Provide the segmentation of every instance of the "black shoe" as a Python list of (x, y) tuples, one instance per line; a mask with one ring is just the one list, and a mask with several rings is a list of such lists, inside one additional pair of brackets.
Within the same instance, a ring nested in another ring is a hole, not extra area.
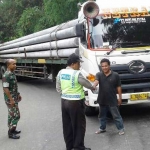
[(13, 131), (13, 134), (17, 134), (21, 133), (21, 130), (17, 130)]
[(19, 139), (21, 137), (15, 134), (9, 134), (8, 137), (12, 139)]
[[(91, 148), (88, 148), (84, 147), (84, 149), (82, 147), (82, 150), (86, 150), (91, 150)], [(73, 150), (80, 150), (78, 149), (70, 149)]]
[(91, 148), (86, 148), (86, 146), (84, 150), (91, 150)]

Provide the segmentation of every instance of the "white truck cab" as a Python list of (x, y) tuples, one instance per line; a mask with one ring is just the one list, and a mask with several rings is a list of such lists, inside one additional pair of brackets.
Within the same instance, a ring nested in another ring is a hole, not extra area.
[[(101, 71), (100, 61), (104, 58), (108, 58), (111, 63), (111, 69), (119, 74), (121, 80), (122, 86), (122, 104), (135, 104), (139, 103), (150, 102), (150, 1), (146, 0), (144, 2), (141, 0), (126, 1), (114, 0), (97, 0), (96, 2), (92, 1), (89, 1), (81, 5), (81, 10), (78, 17), (79, 22), (84, 22), (85, 28), (85, 38), (81, 38), (79, 45), (80, 54), (83, 60), (82, 67), (83, 74), (90, 73), (87, 78), (93, 82), (97, 72)], [(94, 93), (90, 90), (86, 90), (86, 114), (89, 115), (93, 112), (98, 105), (97, 102), (97, 92)]]

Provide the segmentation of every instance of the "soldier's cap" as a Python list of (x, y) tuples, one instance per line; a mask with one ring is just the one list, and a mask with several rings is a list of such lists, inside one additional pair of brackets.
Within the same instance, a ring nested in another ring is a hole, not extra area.
[(70, 65), (74, 63), (81, 62), (83, 62), (77, 54), (74, 53), (72, 54), (68, 57), (67, 64)]

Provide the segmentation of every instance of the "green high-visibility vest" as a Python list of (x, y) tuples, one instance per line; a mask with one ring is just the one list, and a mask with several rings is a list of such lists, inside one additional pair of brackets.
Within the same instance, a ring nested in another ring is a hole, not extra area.
[(78, 78), (80, 71), (71, 69), (62, 69), (60, 73), (60, 80), (62, 93), (61, 98), (69, 100), (80, 100), (84, 98), (85, 97), (84, 93), (83, 86), (78, 83)]

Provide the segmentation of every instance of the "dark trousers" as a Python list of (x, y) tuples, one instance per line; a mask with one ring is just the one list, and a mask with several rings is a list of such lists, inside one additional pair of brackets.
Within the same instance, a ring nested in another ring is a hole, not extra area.
[(66, 145), (67, 150), (72, 150), (74, 147), (74, 150), (84, 150), (84, 139), (86, 127), (86, 122), (84, 108), (84, 100), (73, 100), (73, 101), (62, 99), (62, 104), (61, 106), (62, 110), (62, 114), (63, 132), (64, 138)]

